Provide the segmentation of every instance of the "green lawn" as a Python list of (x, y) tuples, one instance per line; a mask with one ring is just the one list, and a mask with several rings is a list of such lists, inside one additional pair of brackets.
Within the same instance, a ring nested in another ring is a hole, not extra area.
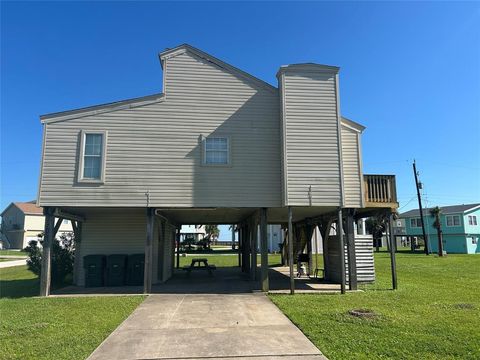
[(15, 256), (26, 257), (27, 255), (27, 253), (23, 251), (15, 250), (0, 250), (0, 256), (5, 255), (10, 255)]
[(39, 282), (37, 276), (27, 270), (26, 266), (0, 269), (0, 337), (2, 345), (0, 347), (0, 359), (84, 359), (129, 315), (145, 298), (141, 296), (109, 297), (49, 298), (32, 298), (39, 293)]
[[(397, 254), (397, 262), (399, 290), (393, 291), (389, 290), (391, 285), (389, 254), (379, 252), (375, 257), (377, 280), (375, 284), (364, 286), (364, 292), (325, 296), (313, 295), (269, 295), (272, 300), (322, 351), (330, 360), (341, 359), (480, 359), (480, 256), (470, 255), (449, 255), (445, 258), (405, 253)], [(372, 319), (360, 319), (347, 314), (350, 309), (371, 309), (378, 315)]]
[[(189, 254), (185, 257), (180, 256), (180, 267), (190, 265), (193, 258), (207, 258), (209, 264), (213, 264), (217, 267), (227, 267), (238, 266), (238, 254), (213, 255)], [(281, 257), (280, 254), (269, 254), (269, 265), (274, 266), (279, 265), (281, 261)], [(260, 254), (257, 257), (257, 263), (260, 264)]]

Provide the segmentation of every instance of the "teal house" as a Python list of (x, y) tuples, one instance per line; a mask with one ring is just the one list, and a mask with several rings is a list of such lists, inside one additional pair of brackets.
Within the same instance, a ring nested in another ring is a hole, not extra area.
[[(457, 205), (441, 207), (441, 226), (443, 237), (443, 245), (444, 249), (447, 253), (480, 254), (480, 203), (475, 204), (463, 205)], [(401, 219), (405, 219), (406, 236), (413, 237), (423, 237), (419, 209), (414, 209), (399, 215)], [(423, 210), (428, 241), (430, 248), (433, 252), (438, 252), (438, 244), (437, 229), (433, 227), (434, 219), (430, 213), (431, 208)]]

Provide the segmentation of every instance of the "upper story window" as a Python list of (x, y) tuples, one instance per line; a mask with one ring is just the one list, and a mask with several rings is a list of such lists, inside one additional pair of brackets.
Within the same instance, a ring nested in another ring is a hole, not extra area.
[(410, 224), (412, 228), (418, 228), (422, 227), (421, 218), (411, 218), (410, 220)]
[(78, 182), (104, 182), (106, 145), (106, 131), (83, 131), (81, 135), (81, 145), (80, 150), (81, 150)]
[(469, 225), (471, 225), (476, 226), (477, 224), (477, 219), (476, 215), (469, 215), (468, 217), (468, 221)]
[(446, 215), (446, 225), (450, 227), (453, 226), (460, 226), (460, 216), (458, 215)]
[(67, 225), (68, 223), (69, 225), (69, 220), (68, 219), (64, 219), (63, 222), (63, 224)]
[(204, 164), (209, 165), (230, 165), (230, 146), (228, 137), (206, 137), (204, 144)]

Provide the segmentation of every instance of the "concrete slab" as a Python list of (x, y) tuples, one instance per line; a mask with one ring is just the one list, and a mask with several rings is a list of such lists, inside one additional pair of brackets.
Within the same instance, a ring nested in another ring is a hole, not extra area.
[(151, 295), (90, 355), (89, 360), (108, 359), (230, 359), (306, 359), (326, 359), (321, 353), (264, 294), (258, 293), (240, 294), (173, 294)]
[(0, 268), (6, 268), (18, 266), (26, 265), (26, 260), (24, 259), (22, 260), (16, 260), (0, 262)]

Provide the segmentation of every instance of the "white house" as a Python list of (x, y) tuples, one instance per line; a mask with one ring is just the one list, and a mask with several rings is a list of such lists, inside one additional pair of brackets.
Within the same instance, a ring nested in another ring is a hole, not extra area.
[[(7, 206), (1, 214), (2, 218), (1, 231), (6, 239), (5, 248), (17, 249), (21, 249), (25, 248), (30, 240), (38, 240), (38, 235), (44, 231), (45, 223), (45, 219), (42, 207), (38, 207), (35, 200), (28, 202), (14, 202)], [(64, 219), (61, 224), (58, 230), (57, 236), (59, 236), (63, 233), (72, 232), (72, 227), (69, 219)]]

